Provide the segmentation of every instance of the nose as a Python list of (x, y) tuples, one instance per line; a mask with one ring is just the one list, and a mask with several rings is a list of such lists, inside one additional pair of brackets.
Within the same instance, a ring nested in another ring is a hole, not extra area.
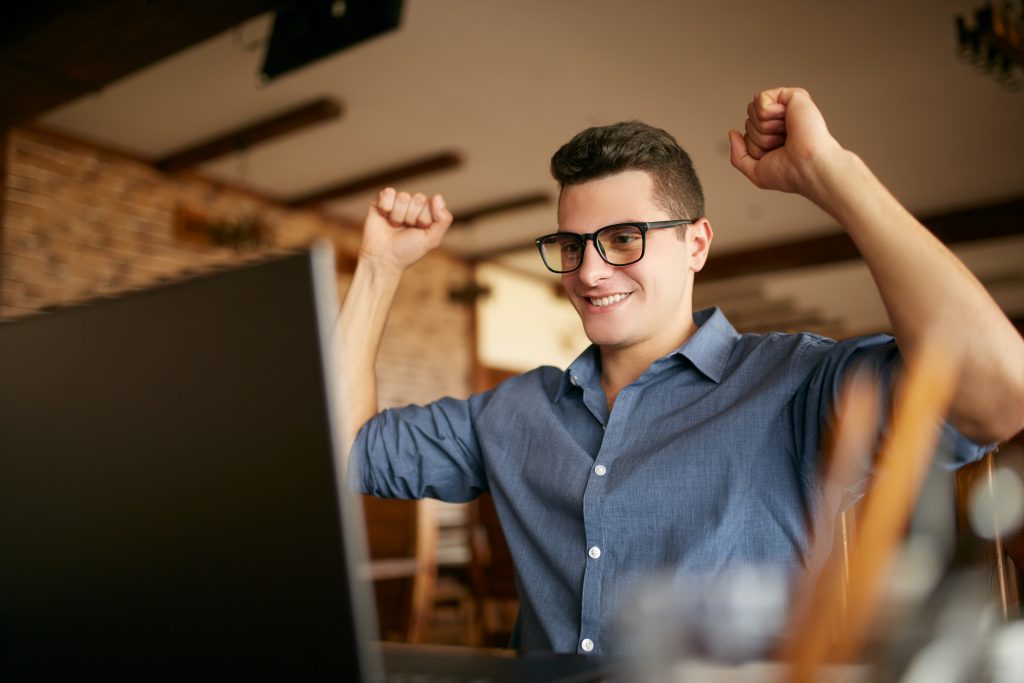
[(602, 280), (610, 276), (613, 267), (604, 260), (598, 251), (594, 240), (585, 240), (581, 267), (576, 271), (581, 283), (588, 287), (593, 287)]

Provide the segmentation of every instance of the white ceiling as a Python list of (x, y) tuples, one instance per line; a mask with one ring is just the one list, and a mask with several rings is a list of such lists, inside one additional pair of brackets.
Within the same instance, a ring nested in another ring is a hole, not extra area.
[[(466, 160), (460, 168), (408, 181), (405, 188), (444, 193), (455, 211), (539, 190), (556, 191), (546, 169), (552, 151), (583, 127), (635, 117), (672, 131), (691, 154), (704, 181), (717, 252), (747, 248), (763, 242), (836, 229), (826, 215), (800, 198), (756, 190), (728, 164), (726, 131), (743, 125), (746, 103), (756, 90), (782, 84), (808, 87), (841, 143), (858, 152), (912, 212), (928, 215), (1024, 195), (1024, 93), (1011, 93), (957, 58), (953, 14), (973, 10), (974, 0), (947, 1), (709, 0), (613, 2), (609, 0), (406, 0), (400, 28), (262, 85), (257, 76), (272, 21), (265, 15), (44, 116), (42, 124), (154, 159), (321, 96), (337, 97), (346, 107), (342, 118), (205, 165), (201, 170), (285, 199), (443, 150), (458, 150)], [(451, 232), (447, 247), (464, 255), (517, 244), (531, 250), (531, 238), (553, 226), (555, 211), (551, 206), (512, 212)], [(369, 198), (369, 193), (329, 205), (331, 211), (358, 221)], [(1012, 239), (997, 251), (1018, 253), (1011, 275), (1024, 276), (1024, 239)], [(1024, 285), (1007, 306), (1024, 315)], [(535, 256), (509, 257), (524, 268), (537, 268)]]

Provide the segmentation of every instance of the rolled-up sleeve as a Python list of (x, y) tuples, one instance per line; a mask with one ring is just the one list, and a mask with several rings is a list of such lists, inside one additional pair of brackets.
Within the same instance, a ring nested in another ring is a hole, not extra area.
[[(882, 407), (880, 412), (879, 437), (888, 426), (891, 409), (890, 400), (901, 375), (902, 358), (894, 339), (886, 334), (866, 337), (858, 337), (836, 342), (831, 340), (815, 339), (816, 350), (808, 354), (812, 357), (820, 356), (817, 366), (804, 387), (803, 394), (805, 413), (813, 418), (819, 429), (826, 431), (828, 423), (835, 419), (835, 412), (840, 400), (843, 386), (853, 372), (861, 370), (877, 376), (883, 390), (880, 396)], [(947, 469), (953, 469), (977, 460), (994, 447), (994, 444), (977, 444), (961, 434), (949, 421), (942, 421), (935, 456), (935, 464)], [(872, 472), (871, 463), (865, 463)]]
[(350, 455), (348, 476), (351, 487), (363, 493), (383, 497), (413, 499), (428, 497), (451, 502), (462, 502), (474, 499), (488, 488), (475, 426), (475, 415), (488, 400), (489, 392), (463, 400), (445, 398), (425, 406), (416, 405), (385, 410), (368, 421), (358, 433)]

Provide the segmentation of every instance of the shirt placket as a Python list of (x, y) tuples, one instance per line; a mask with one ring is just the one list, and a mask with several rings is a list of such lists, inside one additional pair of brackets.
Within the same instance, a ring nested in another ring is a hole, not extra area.
[(602, 641), (603, 634), (609, 632), (601, 628), (603, 575), (614, 568), (609, 565), (615, 556), (614, 539), (605, 526), (603, 507), (608, 480), (613, 473), (616, 458), (622, 450), (622, 441), (628, 432), (625, 428), (632, 405), (633, 387), (622, 390), (617, 398), (614, 408), (608, 417), (603, 441), (591, 469), (583, 497), (583, 518), (586, 543), (582, 551), (587, 555), (582, 589), (580, 631), (577, 641), (577, 652), (587, 654), (607, 650), (607, 644)]

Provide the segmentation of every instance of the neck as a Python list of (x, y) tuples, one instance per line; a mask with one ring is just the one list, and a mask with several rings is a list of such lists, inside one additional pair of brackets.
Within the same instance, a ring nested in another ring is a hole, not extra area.
[(619, 392), (634, 382), (648, 369), (653, 362), (681, 346), (697, 330), (691, 315), (687, 315), (681, 331), (658, 340), (651, 340), (646, 343), (619, 347), (609, 346), (599, 347), (602, 365), (601, 384), (604, 390), (610, 411)]

